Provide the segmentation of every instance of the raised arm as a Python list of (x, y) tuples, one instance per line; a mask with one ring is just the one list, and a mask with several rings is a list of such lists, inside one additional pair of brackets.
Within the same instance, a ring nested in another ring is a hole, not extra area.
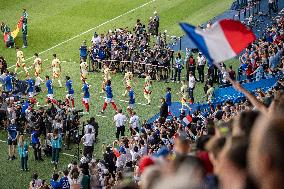
[(268, 108), (261, 102), (251, 93), (243, 87), (240, 83), (235, 81), (231, 81), (231, 84), (232, 82), (234, 88), (238, 91), (243, 93), (248, 99), (252, 104), (253, 105), (261, 112), (265, 114), (266, 113), (268, 112)]

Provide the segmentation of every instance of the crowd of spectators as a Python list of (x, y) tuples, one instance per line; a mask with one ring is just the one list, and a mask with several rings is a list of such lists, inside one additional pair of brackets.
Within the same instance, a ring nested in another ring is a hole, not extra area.
[(114, 71), (123, 72), (127, 69), (138, 75), (140, 77), (145, 77), (145, 73), (150, 73), (153, 79), (166, 79), (172, 56), (172, 51), (167, 46), (167, 31), (163, 32), (159, 31), (160, 19), (156, 11), (153, 16), (149, 18), (148, 26), (142, 23), (140, 19), (137, 19), (136, 24), (134, 28), (120, 28), (113, 30), (115, 31), (110, 30), (105, 34), (101, 34), (99, 35), (95, 32), (91, 40), (91, 47), (88, 49), (85, 42), (80, 48), (80, 55), (83, 60), (87, 59), (88, 53), (93, 66), (93, 70), (99, 68), (100, 70), (105, 62)]
[[(210, 112), (196, 111), (187, 116), (182, 111), (180, 116), (167, 119), (162, 116), (151, 124), (142, 123), (138, 132), (132, 132), (131, 136), (124, 136), (120, 137), (110, 145), (103, 146), (103, 159), (91, 159), (83, 156), (79, 164), (72, 162), (59, 180), (59, 174), (54, 174), (51, 181), (61, 183), (66, 176), (71, 187), (92, 188), (140, 188), (144, 189), (157, 188), (242, 188), (279, 188), (284, 176), (281, 161), (284, 147), (281, 141), (284, 136), (283, 129), (283, 119), (281, 115), (284, 109), (283, 104), (284, 81), (280, 78), (277, 83), (266, 92), (257, 89), (256, 96), (242, 87), (240, 83), (235, 81), (231, 84), (246, 96), (246, 100), (236, 104), (228, 101), (215, 107), (211, 106)], [(280, 74), (275, 74), (283, 71), (283, 20), (280, 19), (277, 24), (267, 30), (262, 38), (252, 44), (240, 58), (242, 64), (240, 68), (244, 74), (240, 74), (244, 80), (252, 81), (254, 77), (247, 74), (248, 69), (253, 69), (250, 74), (262, 70), (260, 77), (256, 74), (255, 80)], [(165, 101), (163, 105), (168, 109)], [(230, 77), (235, 75), (229, 72)], [(190, 123), (184, 121), (185, 117)], [(266, 71), (270, 74), (265, 75)]]
[[(98, 135), (98, 126), (93, 117), (84, 128), (83, 135), (84, 153), (79, 163), (75, 161), (69, 164), (66, 170), (53, 174), (49, 183), (39, 179), (37, 174), (33, 174), (33, 179), (30, 184), (30, 188), (93, 188), (140, 188), (144, 189), (159, 188), (225, 188), (279, 188), (283, 181), (283, 167), (280, 161), (284, 158), (283, 151), (283, 118), (280, 117), (284, 110), (283, 103), (284, 82), (281, 78), (268, 92), (258, 91), (256, 96), (246, 90), (237, 82), (232, 83), (235, 88), (246, 95), (247, 100), (237, 104), (229, 102), (212, 107), (208, 112), (196, 111), (187, 116), (182, 111), (180, 116), (167, 119), (162, 116), (151, 124), (144, 123), (132, 129), (131, 136), (119, 136), (112, 144), (103, 146), (103, 159), (98, 159), (92, 156), (94, 143)], [(29, 133), (31, 136), (35, 159), (39, 161), (43, 159), (39, 154), (39, 149), (52, 156), (53, 163), (58, 163), (58, 152), (54, 151), (58, 134), (62, 136), (63, 140), (78, 140), (78, 127), (81, 112), (70, 108), (60, 101), (49, 101), (45, 107), (35, 108), (38, 104), (35, 99), (23, 100), (7, 95), (4, 91), (0, 99), (0, 123), (8, 127), (9, 160), (15, 160), (15, 146), (17, 145), (23, 171), (28, 170), (26, 158), (27, 150), (27, 142), (21, 135), (18, 145), (16, 140), (18, 135)], [(156, 13), (150, 20), (147, 34), (145, 27), (138, 20), (133, 34), (126, 29), (111, 31), (105, 36), (94, 35), (92, 53), (93, 61), (99, 61), (109, 59), (123, 61), (144, 62), (164, 64), (163, 58), (169, 59), (171, 55), (166, 46), (166, 38), (158, 32), (159, 18)], [(262, 37), (248, 47), (245, 53), (240, 57), (241, 65), (238, 71), (239, 80), (252, 81), (270, 77), (282, 75), (284, 63), (283, 54), (284, 28), (284, 21), (283, 16), (277, 23), (268, 28)], [(187, 51), (184, 60), (179, 53), (175, 59), (173, 80), (180, 80), (181, 69), (185, 66), (187, 78), (194, 76), (200, 82), (212, 83), (229, 84), (226, 78), (236, 79), (236, 74), (231, 67), (227, 74), (225, 64), (221, 64), (224, 71), (218, 71), (214, 65), (209, 65), (200, 52), (197, 57), (197, 65), (191, 51)], [(149, 43), (150, 35), (156, 35), (157, 40), (151, 49)], [(2, 68), (6, 66), (4, 58), (0, 58)], [(204, 71), (206, 65), (208, 66), (207, 81)], [(42, 134), (45, 141), (41, 142), (38, 136)], [(190, 120), (190, 124), (185, 124), (184, 119)], [(94, 142), (90, 146), (89, 141)]]

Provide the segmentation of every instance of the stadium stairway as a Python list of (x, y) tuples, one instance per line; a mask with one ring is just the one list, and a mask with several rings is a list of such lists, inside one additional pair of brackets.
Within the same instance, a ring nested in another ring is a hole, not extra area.
[[(227, 101), (230, 101), (234, 103), (238, 103), (245, 99), (244, 95), (241, 93), (237, 91), (231, 86), (223, 88), (216, 88), (214, 92), (214, 101), (210, 104), (215, 108), (217, 104), (222, 104)], [(272, 77), (274, 78), (270, 78), (243, 84), (243, 87), (247, 89), (249, 91), (254, 93), (257, 89), (261, 89), (264, 93), (275, 85), (278, 79), (278, 77)], [(199, 102), (201, 103), (195, 103), (189, 106), (193, 109), (190, 111), (186, 108), (185, 112), (186, 116), (188, 114), (192, 114), (198, 110), (204, 113), (208, 112), (210, 110), (210, 106), (208, 103), (204, 102)], [(180, 116), (181, 108), (181, 103), (179, 102), (173, 102), (171, 108), (172, 117), (173, 116), (178, 117)], [(149, 124), (153, 122), (159, 118), (159, 113), (158, 113), (147, 121)]]
[[(253, 30), (257, 37), (261, 37), (264, 30), (264, 28), (265, 28), (271, 25), (280, 15), (284, 15), (284, 1), (279, 1), (278, 8), (278, 13), (273, 15), (272, 20), (268, 15), (267, 17), (268, 9), (268, 1), (266, 0), (261, 0), (261, 9), (260, 7), (261, 13), (258, 15), (254, 16), (253, 22), (254, 28), (253, 26)], [(179, 38), (175, 37), (176, 40), (172, 40), (171, 46), (170, 44), (169, 46), (170, 48), (175, 51), (179, 51), (180, 50), (185, 52), (185, 49), (188, 48), (192, 49), (196, 49), (196, 47), (190, 39), (185, 35)], [(213, 23), (219, 20), (226, 19), (233, 19), (238, 20), (238, 12), (239, 11), (230, 9), (223, 13), (215, 17), (211, 20), (212, 22)], [(246, 23), (248, 22), (248, 17), (244, 17), (243, 11), (240, 15), (240, 21)], [(207, 23), (205, 23), (200, 26), (206, 26)]]

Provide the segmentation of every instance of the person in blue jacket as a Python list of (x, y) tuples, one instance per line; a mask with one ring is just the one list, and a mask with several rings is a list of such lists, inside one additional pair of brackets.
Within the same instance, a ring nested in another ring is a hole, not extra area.
[(26, 81), (28, 85), (27, 93), (28, 93), (29, 98), (32, 98), (34, 95), (35, 83), (33, 79), (29, 76), (27, 76), (27, 80)]
[(88, 51), (86, 43), (86, 41), (83, 41), (83, 43), (79, 49), (80, 53), (80, 61), (82, 58), (84, 62), (85, 61), (87, 60)]
[(168, 87), (166, 89), (166, 94), (165, 99), (168, 106), (168, 110), (169, 114), (171, 114), (171, 110), (170, 110), (172, 102), (171, 99), (171, 89), (172, 88)]
[(6, 70), (6, 75), (4, 83), (5, 81), (5, 91), (8, 92), (12, 92), (13, 88), (13, 78), (10, 74), (8, 70)]

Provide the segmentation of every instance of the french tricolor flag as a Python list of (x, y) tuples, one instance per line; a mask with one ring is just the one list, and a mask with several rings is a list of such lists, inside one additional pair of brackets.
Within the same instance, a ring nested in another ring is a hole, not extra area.
[(256, 38), (253, 32), (240, 22), (235, 20), (225, 19), (226, 20), (221, 20), (215, 23), (209, 28), (205, 30), (200, 29), (186, 23), (181, 23), (180, 25), (185, 32), (209, 61), (216, 63), (222, 62), (232, 58), (236, 56), (242, 52), (249, 44), (253, 42)]
[(187, 125), (186, 126), (190, 124), (192, 121), (192, 117), (189, 115), (187, 115), (187, 116), (183, 118), (183, 122)]

